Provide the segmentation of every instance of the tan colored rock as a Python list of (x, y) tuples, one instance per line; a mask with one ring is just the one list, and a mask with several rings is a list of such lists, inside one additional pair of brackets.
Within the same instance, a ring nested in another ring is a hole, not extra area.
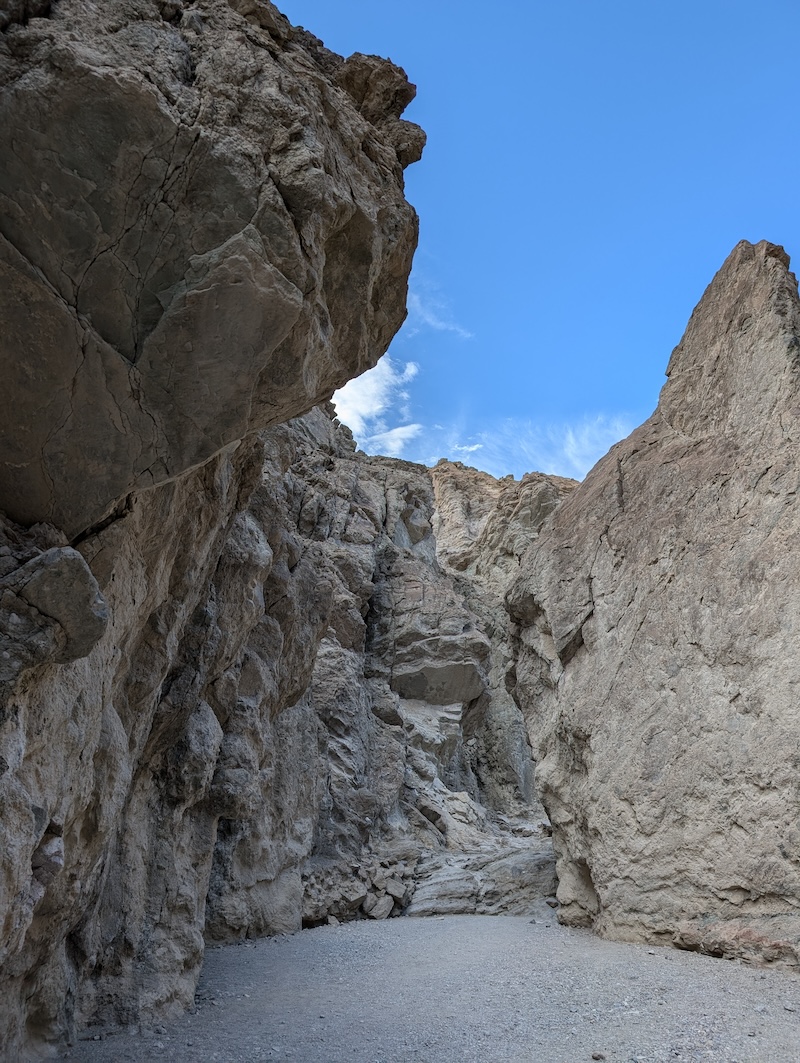
[(467, 851), (445, 857), (436, 853), (420, 862), (417, 869), (418, 883), (406, 913), (411, 916), (470, 914), (499, 915), (530, 915), (555, 888), (556, 880), (552, 849), (546, 837), (540, 836), (535, 842), (530, 839), (513, 844), (504, 839), (495, 849), (487, 843), (476, 851)]
[(533, 759), (523, 719), (506, 687), (507, 675), (514, 662), (508, 627), (508, 616), (503, 603), (508, 588), (519, 571), (521, 557), (539, 533), (544, 522), (577, 485), (575, 481), (536, 473), (527, 474), (519, 482), (510, 477), (497, 481), (487, 473), (442, 460), (432, 471), (436, 505), (434, 523), (439, 563), (458, 580), (489, 641), (489, 653), (484, 665), (487, 678), (487, 695), (480, 709), (482, 719), (479, 733), (475, 735), (472, 762), (481, 784), (482, 800), (500, 812), (516, 805), (521, 814), (538, 816), (533, 776)]
[[(311, 682), (294, 707), (287, 707), (274, 725), (268, 722), (266, 677), (274, 647), (256, 626), (242, 658), (234, 661), (225, 676), (226, 700), (237, 700), (236, 685), (247, 681), (247, 701), (262, 708), (233, 716), (226, 727), (237, 736), (238, 773), (256, 780), (252, 804), (235, 807), (219, 832), (210, 889), (206, 931), (213, 941), (325, 922), (327, 918), (352, 919), (359, 908), (369, 917), (384, 892), (404, 907), (414, 891), (406, 885), (423, 853), (432, 849), (455, 854), (465, 846), (477, 853), (486, 844), (496, 856), (502, 851), (504, 831), (480, 804), (484, 783), (474, 772), (474, 750), (485, 713), (490, 640), (466, 602), (463, 588), (439, 568), (433, 531), (434, 497), (429, 470), (406, 462), (355, 454), (350, 433), (335, 426), (320, 410), (266, 436), (273, 466), (265, 465), (264, 486), (253, 495), (252, 517), (271, 541), (293, 539), (295, 557), (314, 555), (315, 590), (330, 588), (326, 634), (299, 641), (305, 660), (314, 660)], [(289, 925), (275, 923), (271, 897), (286, 867), (302, 869), (304, 896)], [(294, 744), (292, 728), (316, 718), (316, 735), (306, 735), (306, 754)], [(281, 618), (284, 654), (292, 627)], [(282, 744), (262, 760), (280, 732)], [(378, 915), (390, 914), (392, 905), (382, 904)], [(283, 765), (278, 776), (269, 765)]]
[[(351, 435), (323, 408), (289, 420), (378, 359), (401, 321), (417, 220), (402, 196), (402, 165), (419, 156), (423, 134), (398, 116), (413, 91), (398, 67), (366, 55), (341, 59), (263, 0), (110, 0), (100, 6), (61, 0), (47, 17), (29, 0), (6, 5), (0, 45), (0, 108), (11, 145), (0, 174), (1, 350), (5, 373), (0, 423), (0, 580), (0, 1020), (0, 1055), (53, 1047), (88, 1022), (129, 1023), (175, 1012), (191, 1003), (206, 941), (282, 932), (367, 912), (385, 918), (411, 901), (423, 855), (436, 852), (450, 868), (462, 850), (515, 864), (519, 839), (501, 813), (529, 814), (530, 755), (518, 729), (506, 743), (494, 708), (507, 635), (497, 592), (515, 566), (521, 540), (537, 533), (511, 485), (487, 487), (477, 542), (457, 577), (439, 554), (431, 471), (405, 462), (356, 454)], [(518, 875), (506, 873), (481, 880), (499, 912), (518, 888)], [(478, 591), (469, 580), (483, 564), (492, 567)]]
[(793, 635), (800, 624), (797, 554), (800, 526), (796, 510), (800, 438), (798, 365), (800, 302), (785, 252), (772, 244), (739, 244), (709, 286), (668, 366), (668, 378), (653, 417), (604, 457), (543, 528), (509, 596), (510, 611), (519, 626), (516, 698), (526, 713), (538, 760), (537, 781), (553, 825), (562, 920), (623, 939), (657, 941), (731, 957), (800, 964), (800, 797), (797, 789), (800, 661)]

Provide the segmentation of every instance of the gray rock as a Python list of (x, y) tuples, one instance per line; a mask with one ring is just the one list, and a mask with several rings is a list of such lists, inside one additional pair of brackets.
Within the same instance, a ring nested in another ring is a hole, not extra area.
[(85, 657), (101, 638), (108, 624), (108, 610), (95, 578), (82, 556), (76, 551), (69, 548), (51, 548), (15, 573), (14, 583), (17, 593), (44, 616), (56, 620), (63, 630), (66, 644), (55, 659), (59, 664)]
[[(263, 0), (109, 0), (98, 9), (79, 0), (61, 0), (47, 20), (18, 2), (0, 40), (0, 112), (12, 151), (0, 172), (0, 350), (5, 374), (0, 418), (0, 558), (0, 1055), (49, 1050), (86, 1024), (147, 1023), (191, 1005), (206, 942), (291, 931), (310, 923), (398, 913), (414, 898), (424, 854), (441, 857), (436, 873), (462, 875), (460, 852), (477, 860), (475, 904), (506, 911), (526, 877), (528, 895), (553, 889), (544, 836), (533, 865), (523, 863), (541, 811), (532, 803), (530, 750), (501, 678), (510, 657), (501, 596), (540, 520), (530, 508), (531, 483), (490, 485), (476, 534), (457, 540), (467, 567), (448, 564), (459, 519), (435, 515), (436, 478), (422, 466), (356, 454), (351, 434), (315, 403), (376, 361), (401, 323), (417, 218), (403, 198), (402, 166), (420, 155), (423, 133), (399, 117), (414, 90), (398, 67), (368, 55), (341, 59)], [(537, 477), (542, 514), (558, 503), (561, 485)]]
[[(299, 767), (316, 743), (318, 719), (303, 698), (331, 615), (332, 585), (319, 578), (319, 550), (295, 532), (284, 481), (293, 434), (258, 434), (303, 412), (378, 359), (402, 321), (417, 218), (403, 196), (402, 164), (418, 154), (425, 135), (398, 117), (414, 90), (398, 67), (374, 58), (361, 64), (369, 93), (358, 104), (333, 75), (345, 63), (265, 2), (110, 0), (99, 10), (78, 0), (61, 0), (50, 16), (30, 0), (1, 8), (0, 113), (9, 151), (0, 172), (0, 356), (5, 374), (0, 413), (0, 527), (0, 971), (0, 1053), (10, 1057), (70, 1035), (90, 1017), (124, 1023), (190, 1005), (204, 948), (203, 934), (215, 843), (226, 854), (269, 794), (285, 802), (229, 869), (240, 893), (216, 894), (213, 919), (252, 933), (289, 929), (301, 923), (303, 859), (313, 846), (320, 781)], [(337, 630), (359, 632), (362, 588), (357, 578)], [(297, 705), (289, 727), (275, 718)]]
[[(101, 16), (78, 0), (61, 0), (56, 17), (16, 26), (0, 40), (0, 122), (15, 150), (7, 154), (0, 176), (0, 349), (5, 381), (0, 420), (0, 497), (9, 516), (24, 524), (49, 520), (73, 537), (103, 520), (130, 491), (174, 479), (255, 430), (303, 412), (377, 360), (405, 316), (406, 280), (416, 239), (416, 216), (402, 196), (402, 167), (422, 153), (423, 132), (398, 117), (415, 92), (398, 66), (374, 57), (353, 57), (345, 63), (288, 23), (271, 4), (203, 0), (177, 19), (181, 6), (107, 0)], [(22, 22), (43, 5), (15, 4), (0, 17)]]

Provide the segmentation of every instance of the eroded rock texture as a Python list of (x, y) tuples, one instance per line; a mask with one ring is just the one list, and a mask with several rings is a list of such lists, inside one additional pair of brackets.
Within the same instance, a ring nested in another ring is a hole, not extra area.
[[(266, 754), (242, 751), (236, 736), (248, 730), (237, 713), (276, 712), (303, 697), (329, 617), (332, 591), (317, 571), (318, 557), (281, 524), (279, 487), (263, 488), (264, 462), (286, 471), (257, 431), (291, 418), (376, 361), (402, 320), (417, 218), (403, 197), (402, 166), (419, 157), (424, 136), (399, 116), (414, 92), (400, 68), (370, 56), (340, 59), (261, 0), (109, 0), (103, 3), (17, 1), (0, 5), (0, 106), (5, 149), (0, 174), (0, 352), (4, 383), (0, 405), (0, 536), (0, 920), (0, 1051), (14, 1057), (28, 1044), (57, 1039), (94, 1015), (122, 1020), (190, 1002), (202, 953), (206, 898), (218, 823), (246, 818), (262, 783), (242, 779), (255, 760), (267, 786)], [(262, 671), (242, 652), (253, 629), (261, 640)]]
[[(131, 497), (127, 513), (80, 543), (80, 552), (52, 546), (44, 531), (5, 526), (20, 600), (50, 557), (65, 555), (85, 577), (71, 601), (96, 643), (87, 657), (66, 665), (61, 642), (40, 622), (45, 655), (25, 662), (3, 720), (4, 932), (3, 1009), (10, 1045), (27, 1039), (52, 1040), (86, 1022), (127, 1023), (191, 1003), (205, 936), (217, 941), (292, 930), (324, 920), (439, 912), (525, 912), (556, 887), (548, 827), (530, 792), (531, 759), (518, 710), (503, 703), (508, 740), (493, 713), (495, 674), (508, 649), (500, 595), (485, 600), (438, 562), (433, 481), (473, 498), (477, 477), (485, 510), (465, 541), (457, 508), (439, 514), (441, 542), (460, 540), (463, 556), (505, 588), (525, 537), (530, 541), (566, 485), (543, 477), (483, 483), (483, 474), (442, 463), (436, 470), (355, 453), (352, 438), (321, 409), (265, 432), (173, 483)], [(491, 530), (502, 503), (520, 519), (510, 550), (498, 547)], [(8, 590), (2, 604), (22, 621), (28, 617)], [(16, 644), (39, 650), (24, 628)]]
[[(474, 609), (467, 587), (439, 564), (444, 527), (435, 535), (434, 484), (439, 476), (467, 480), (476, 472), (443, 463), (433, 471), (401, 461), (355, 453), (350, 435), (319, 411), (265, 436), (268, 459), (250, 507), (250, 523), (289, 553), (263, 585), (267, 611), (248, 636), (243, 652), (215, 685), (230, 713), (215, 783), (227, 803), (219, 831), (210, 886), (206, 933), (215, 940), (292, 929), (326, 920), (446, 911), (525, 911), (555, 888), (549, 829), (530, 789), (531, 755), (519, 711), (511, 704), (508, 742), (501, 744), (491, 712), (494, 700), (492, 660), (507, 625), (500, 594), (495, 597), (492, 618)], [(274, 697), (274, 659), (286, 660), (297, 686)], [(481, 527), (496, 509), (496, 491), (489, 489)], [(530, 483), (509, 481), (503, 495), (525, 494)], [(534, 483), (556, 496), (561, 485), (540, 476)], [(317, 610), (316, 627), (297, 629), (298, 619)], [(537, 534), (542, 518), (524, 524), (528, 543)], [(314, 663), (309, 682), (302, 662)]]
[(553, 517), (528, 555), (508, 602), (520, 635), (516, 696), (525, 709), (538, 757), (537, 780), (553, 825), (562, 920), (623, 939), (660, 941), (727, 956), (800, 963), (800, 761), (798, 692), (800, 659), (794, 647), (800, 622), (798, 475), (800, 464), (800, 300), (785, 252), (774, 245), (740, 243), (711, 283), (673, 354), (657, 410), (641, 428), (611, 450)]
[(500, 483), (458, 466), (423, 467), (356, 454), (351, 436), (321, 407), (293, 420), (380, 356), (402, 319), (417, 220), (402, 194), (402, 167), (419, 157), (424, 136), (399, 116), (415, 91), (398, 67), (368, 55), (340, 59), (261, 0), (111, 0), (105, 3), (15, 1), (0, 7), (0, 106), (8, 150), (0, 173), (4, 384), (0, 424), (0, 674), (0, 1051), (11, 1058), (73, 1034), (82, 1024), (144, 1021), (191, 1004), (206, 937), (218, 940), (285, 931), (328, 919), (380, 918), (406, 911), (524, 911), (555, 888), (549, 830), (531, 790), (532, 764), (521, 718), (502, 684), (510, 645), (501, 600), (523, 552), (568, 485), (540, 477)]
[(406, 280), (416, 239), (416, 218), (402, 195), (402, 166), (420, 157), (424, 135), (399, 115), (415, 93), (400, 68), (371, 56), (339, 58), (304, 31), (297, 31), (265, 0), (121, 0), (32, 2), (5, 4), (0, 22), (0, 121), (5, 149), (0, 174), (0, 355), (5, 372), (0, 409), (0, 499), (11, 518), (26, 525), (47, 520), (72, 538), (106, 518), (130, 491), (173, 479), (255, 430), (303, 412), (378, 359), (405, 316)]

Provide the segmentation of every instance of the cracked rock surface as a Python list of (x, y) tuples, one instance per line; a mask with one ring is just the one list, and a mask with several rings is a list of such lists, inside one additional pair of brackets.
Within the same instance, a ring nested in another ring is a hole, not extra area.
[(400, 116), (415, 92), (400, 68), (373, 56), (338, 57), (263, 0), (57, 0), (11, 0), (0, 5), (0, 110), (5, 145), (0, 177), (0, 355), (5, 379), (0, 405), (0, 771), (0, 1052), (15, 1057), (31, 1046), (57, 1041), (95, 1014), (113, 1014), (124, 1023), (139, 1014), (179, 1009), (191, 999), (203, 952), (206, 904), (217, 837), (232, 838), (269, 791), (295, 786), (272, 842), (281, 855), (256, 853), (257, 876), (239, 876), (246, 914), (267, 911), (266, 928), (302, 918), (300, 893), (290, 893), (289, 916), (249, 900), (264, 879), (298, 870), (313, 839), (317, 780), (298, 766), (316, 741), (316, 716), (299, 708), (285, 743), (295, 750), (295, 775), (283, 771), (266, 721), (303, 699), (330, 616), (332, 586), (316, 576), (320, 550), (293, 533), (281, 486), (291, 444), (261, 434), (310, 408), (378, 359), (402, 321), (418, 222), (403, 195), (403, 166), (419, 158), (425, 134)]
[(623, 940), (664, 942), (717, 955), (788, 964), (800, 964), (800, 748), (798, 744), (800, 659), (794, 646), (800, 623), (798, 476), (800, 452), (800, 299), (785, 251), (773, 244), (738, 244), (705, 293), (671, 359), (657, 410), (644, 425), (610, 451), (556, 512), (530, 550), (508, 599), (519, 637), (515, 696), (526, 713), (536, 754), (539, 791), (552, 821), (562, 919)]
[(416, 239), (416, 216), (403, 197), (402, 166), (419, 158), (425, 135), (399, 115), (415, 93), (401, 69), (384, 60), (357, 55), (343, 61), (262, 0), (103, 0), (60, 0), (54, 4), (18, 3), (3, 7), (0, 38), (0, 113), (5, 147), (0, 179), (0, 352), (5, 378), (0, 408), (0, 496), (10, 517), (22, 524), (50, 521), (71, 538), (102, 521), (129, 491), (173, 479), (251, 432), (303, 412), (377, 361), (405, 316), (406, 280)]
[[(439, 561), (434, 523), (435, 478), (470, 481), (474, 471), (442, 464), (434, 471), (393, 459), (357, 455), (349, 432), (318, 408), (304, 417), (266, 431), (175, 482), (132, 496), (126, 512), (80, 543), (80, 552), (50, 544), (59, 533), (6, 527), (6, 579), (29, 588), (50, 558), (65, 556), (96, 583), (110, 619), (87, 656), (66, 664), (58, 634), (43, 628), (44, 649), (15, 677), (0, 729), (0, 810), (4, 836), (0, 884), (4, 916), (2, 1013), (6, 1049), (72, 1037), (86, 1022), (122, 1024), (171, 1015), (191, 1004), (207, 938), (216, 942), (293, 931), (305, 925), (423, 912), (527, 912), (556, 886), (548, 827), (529, 787), (533, 768), (521, 717), (513, 705), (503, 703), (507, 738), (493, 711), (497, 663), (509, 645), (501, 594), (480, 600)], [(545, 491), (553, 504), (570, 485), (537, 477), (504, 481), (473, 530), (472, 561), (480, 568), (482, 532), (491, 527), (497, 503), (528, 513), (511, 540), (538, 535), (541, 513), (531, 521), (526, 496)], [(500, 588), (510, 579), (518, 554), (510, 550), (505, 568), (488, 551), (484, 559)], [(443, 545), (452, 538), (446, 505), (437, 525)], [(98, 620), (81, 585), (91, 635)]]

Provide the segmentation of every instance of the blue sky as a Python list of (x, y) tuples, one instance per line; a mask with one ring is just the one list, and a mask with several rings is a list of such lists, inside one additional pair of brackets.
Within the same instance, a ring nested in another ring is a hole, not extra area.
[(610, 445), (648, 417), (656, 404), (668, 359), (704, 289), (738, 239), (770, 239), (800, 256), (797, 42), (800, 38), (800, 5), (794, 0), (493, 0), (277, 0), (282, 11), (343, 55), (358, 51), (388, 56), (405, 68), (419, 92), (406, 114), (429, 133), (424, 159), (407, 170), (407, 196), (420, 213), (421, 237), (411, 281), (408, 319), (383, 362), (337, 395), (337, 408), (363, 449), (431, 464), (444, 456), (505, 476), (535, 469), (581, 477)]

